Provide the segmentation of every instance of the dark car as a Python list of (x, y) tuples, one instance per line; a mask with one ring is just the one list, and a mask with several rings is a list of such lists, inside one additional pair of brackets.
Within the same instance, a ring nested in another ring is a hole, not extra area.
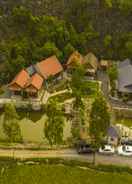
[(85, 144), (78, 146), (77, 151), (79, 154), (90, 154), (94, 152), (94, 151), (90, 144)]

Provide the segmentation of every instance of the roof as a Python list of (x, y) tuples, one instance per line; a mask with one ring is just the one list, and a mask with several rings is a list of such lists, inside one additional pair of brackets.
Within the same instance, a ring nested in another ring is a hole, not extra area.
[(112, 126), (108, 128), (108, 133), (107, 131), (108, 136), (116, 138), (120, 137), (119, 136), (119, 130), (118, 132), (117, 127), (113, 126)]
[(40, 75), (36, 73), (36, 74), (33, 75), (26, 85), (25, 88), (27, 88), (31, 85), (37, 89), (37, 90), (41, 89), (43, 83), (43, 79)]
[(36, 71), (34, 66), (32, 65), (27, 68), (26, 69), (26, 70), (31, 77)]
[(107, 60), (101, 60), (100, 63), (101, 66), (105, 66), (108, 67), (109, 65), (109, 61)]
[(28, 75), (27, 71), (23, 70), (21, 70), (18, 74), (9, 85), (9, 87), (15, 84), (17, 84), (19, 87), (24, 88), (26, 84), (30, 78), (29, 73)]
[(59, 61), (56, 57), (57, 56), (52, 56), (36, 64), (35, 67), (37, 71), (40, 75), (46, 79), (51, 76), (53, 76), (61, 72), (62, 70), (63, 72), (63, 68)]
[(132, 65), (130, 60), (128, 59), (127, 59), (124, 61), (119, 63), (118, 68), (118, 90), (119, 92), (123, 92), (132, 93)]
[(95, 70), (97, 70), (98, 66), (98, 60), (96, 56), (91, 52), (87, 54), (84, 58), (84, 63), (89, 65)]
[(84, 59), (82, 55), (77, 51), (74, 51), (70, 56), (67, 62), (67, 65), (71, 65), (69, 66), (79, 64), (84, 64), (84, 60), (82, 59)]

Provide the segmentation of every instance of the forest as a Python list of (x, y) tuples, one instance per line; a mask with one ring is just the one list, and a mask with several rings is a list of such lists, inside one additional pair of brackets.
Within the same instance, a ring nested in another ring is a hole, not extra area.
[(66, 62), (70, 54), (75, 50), (77, 50), (84, 55), (90, 51), (96, 54), (99, 58), (115, 60), (122, 60), (126, 58), (132, 58), (132, 0), (37, 0), (1, 0), (0, 3), (0, 83), (1, 85), (9, 82), (20, 70), (45, 58), (54, 54), (58, 57), (62, 64)]

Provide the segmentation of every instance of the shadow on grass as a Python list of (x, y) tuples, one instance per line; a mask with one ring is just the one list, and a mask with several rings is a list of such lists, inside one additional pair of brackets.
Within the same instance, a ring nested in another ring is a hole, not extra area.
[(22, 119), (26, 118), (34, 122), (34, 123), (40, 120), (44, 114), (42, 111), (36, 111), (38, 112), (33, 111), (27, 112), (29, 111), (18, 111), (18, 114), (21, 121)]

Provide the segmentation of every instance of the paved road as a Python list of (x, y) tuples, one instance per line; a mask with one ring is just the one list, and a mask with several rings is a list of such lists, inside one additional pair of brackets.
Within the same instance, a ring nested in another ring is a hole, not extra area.
[[(50, 151), (52, 150), (47, 151), (43, 151), (37, 150), (38, 151), (26, 150), (9, 150), (11, 149), (4, 150), (0, 149), (0, 157), (4, 156), (8, 157), (24, 159), (29, 158), (59, 158), (74, 159), (88, 162), (92, 162), (93, 156), (91, 155), (80, 155), (76, 153), (76, 151), (72, 149), (56, 150)], [(109, 155), (104, 155), (96, 154), (96, 163), (101, 164), (111, 164), (116, 165), (127, 166), (132, 167), (132, 157), (124, 157), (116, 155), (111, 156)]]

